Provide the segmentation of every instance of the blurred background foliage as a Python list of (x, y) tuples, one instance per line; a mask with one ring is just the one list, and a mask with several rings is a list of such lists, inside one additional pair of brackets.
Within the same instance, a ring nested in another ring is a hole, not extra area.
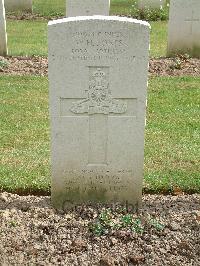
[[(162, 9), (146, 9), (140, 10), (138, 7), (138, 3), (137, 5), (138, 0), (111, 0), (110, 16), (111, 15), (115, 15), (132, 17), (138, 19), (150, 21), (166, 20), (168, 19), (169, 9), (169, 0), (166, 0), (166, 4), (164, 5)], [(60, 17), (64, 17), (66, 12), (66, 1), (68, 0), (33, 0), (33, 13), (39, 15), (37, 16), (45, 17), (48, 19)]]

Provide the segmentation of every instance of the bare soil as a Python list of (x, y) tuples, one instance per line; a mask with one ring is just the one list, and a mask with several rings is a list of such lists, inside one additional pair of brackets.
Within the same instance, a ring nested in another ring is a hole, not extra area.
[(3, 57), (0, 56), (0, 75), (21, 75), (19, 76), (26, 75), (35, 75), (46, 76), (48, 73), (48, 59), (45, 57), (35, 56), (29, 57), (23, 56)]
[[(196, 194), (190, 195), (169, 196), (157, 195), (147, 195), (143, 196), (143, 208), (136, 214), (130, 214), (141, 219), (144, 230), (141, 232), (135, 231), (125, 228), (109, 230), (104, 234), (100, 236), (96, 236), (90, 229), (93, 224), (97, 222), (99, 215), (103, 211), (103, 206), (78, 206), (74, 209), (69, 211), (57, 211), (51, 207), (50, 197), (20, 196), (3, 192), (0, 195), (0, 265), (45, 265), (75, 265), (126, 266), (136, 265), (157, 266), (161, 266), (165, 265), (176, 266), (200, 266), (200, 196)], [(122, 213), (115, 211), (114, 214), (115, 221), (119, 218)], [(149, 222), (150, 217), (159, 222), (156, 226)], [(163, 225), (162, 230), (157, 226), (161, 224)]]
[[(200, 59), (192, 58), (176, 57), (178, 58), (157, 58), (159, 59), (152, 58), (150, 59), (149, 68), (149, 74), (152, 76), (194, 76), (192, 77), (200, 76)], [(22, 56), (14, 56), (12, 57), (0, 57), (0, 75), (35, 75), (46, 76), (48, 72), (48, 60), (46, 57), (34, 56), (30, 57)]]
[(200, 76), (200, 59), (194, 58), (176, 57), (178, 58), (162, 58), (154, 59), (156, 58), (151, 58), (149, 64), (149, 71), (150, 75), (155, 76), (191, 76), (195, 77)]
[(43, 20), (47, 21), (57, 19), (64, 18), (64, 15), (63, 17), (61, 16), (43, 16), (39, 14), (28, 13), (24, 12), (8, 12), (10, 13), (6, 14), (6, 18), (10, 20), (32, 20), (30, 21), (37, 20), (41, 20), (39, 21)]

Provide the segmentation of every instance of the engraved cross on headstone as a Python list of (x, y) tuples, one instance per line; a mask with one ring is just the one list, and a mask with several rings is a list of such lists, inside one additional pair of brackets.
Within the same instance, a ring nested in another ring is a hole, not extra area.
[[(108, 118), (110, 115), (115, 116), (137, 116), (135, 111), (136, 107), (136, 98), (128, 99), (114, 99), (112, 96), (109, 84), (108, 75), (109, 67), (91, 67), (90, 70), (89, 85), (87, 91), (87, 98), (70, 103), (72, 104), (68, 107), (70, 112), (78, 115), (89, 115), (89, 136), (88, 159), (88, 165), (107, 165), (108, 163), (107, 157), (108, 139)], [(131, 101), (132, 105), (132, 110), (128, 114), (128, 102)], [(68, 99), (62, 99), (62, 105), (61, 109), (67, 109), (64, 102)]]
[(193, 9), (192, 13), (192, 17), (191, 18), (187, 18), (185, 21), (190, 23), (190, 34), (193, 35), (194, 31), (193, 32), (194, 27), (194, 23), (200, 22), (200, 17), (196, 17), (194, 13), (195, 13)]
[(87, 91), (88, 95), (86, 99), (79, 101), (73, 103), (70, 109), (72, 113), (78, 114), (82, 114), (87, 113), (89, 116), (89, 145), (88, 164), (107, 164), (107, 154), (108, 120), (108, 116), (110, 113), (121, 114), (126, 113), (127, 109), (127, 104), (121, 100), (117, 100), (112, 98), (111, 92), (109, 88), (109, 82), (105, 72), (104, 72), (100, 66), (93, 70), (89, 82), (89, 88)]

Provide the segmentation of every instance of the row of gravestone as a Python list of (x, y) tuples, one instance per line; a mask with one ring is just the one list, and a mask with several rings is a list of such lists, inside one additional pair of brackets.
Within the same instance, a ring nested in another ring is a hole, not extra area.
[[(150, 25), (146, 22), (135, 20), (130, 18), (102, 16), (76, 16), (49, 22), (48, 27), (48, 52), (50, 96), (51, 138), (52, 204), (57, 208), (67, 208), (76, 204), (102, 202), (107, 203), (119, 202), (134, 209), (141, 205), (143, 176), (144, 146), (145, 117), (147, 93), (148, 56)], [(196, 7), (200, 7), (197, 0)], [(109, 9), (104, 12), (108, 14)], [(83, 9), (81, 5), (80, 13)]]
[[(200, 57), (200, 0), (186, 0), (183, 4), (182, 0), (171, 0), (170, 9), (169, 23), (168, 38), (168, 50), (167, 55), (172, 56), (179, 53), (181, 54), (186, 53), (192, 56), (196, 57)], [(85, 0), (81, 2), (81, 0), (68, 0), (67, 15), (69, 17), (81, 15), (109, 15), (110, 0)], [(6, 0), (0, 0), (0, 55), (7, 55), (6, 28), (4, 5), (3, 2)], [(146, 7), (147, 2), (154, 6), (159, 4), (162, 5), (164, 1), (156, 0), (141, 0), (141, 7), (145, 5)], [(21, 0), (22, 5), (25, 2), (30, 4), (32, 1), (27, 1)], [(10, 2), (15, 1), (13, 0), (9, 0)]]
[[(4, 0), (5, 4), (5, 7), (6, 11), (25, 11), (32, 12), (32, 0)], [(138, 0), (138, 8), (142, 9), (145, 8), (159, 8), (165, 4), (166, 0)], [(67, 7), (69, 7), (74, 4), (80, 6), (80, 0), (66, 0), (67, 2)], [(102, 0), (103, 1), (90, 0), (90, 5), (93, 4), (99, 4), (99, 2), (105, 2)], [(83, 5), (85, 4), (86, 6), (88, 5), (87, 0), (84, 0)], [(70, 13), (69, 9), (67, 9), (67, 14)]]
[[(81, 2), (81, 15), (109, 15), (110, 4), (110, 0), (100, 0), (102, 1), (96, 0), (85, 0)], [(150, 8), (154, 8), (158, 9), (162, 8), (165, 4), (167, 0), (138, 0), (138, 7), (139, 9)], [(77, 16), (80, 15), (80, 0), (67, 0), (67, 4), (66, 13), (67, 17)]]

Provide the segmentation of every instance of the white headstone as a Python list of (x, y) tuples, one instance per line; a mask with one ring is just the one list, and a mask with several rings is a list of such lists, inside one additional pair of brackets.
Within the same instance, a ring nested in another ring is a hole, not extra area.
[(66, 7), (66, 11), (67, 17), (82, 16), (101, 15), (109, 15), (110, 5), (110, 0), (67, 0)]
[(114, 202), (128, 203), (137, 206), (141, 203), (143, 175), (144, 135), (148, 65), (149, 35), (149, 23), (126, 18), (99, 16), (76, 17), (49, 22), (49, 34), (48, 38), (49, 48), (50, 111), (51, 117), (52, 180), (52, 202), (55, 207), (61, 208), (65, 205), (87, 202)]
[(11, 12), (18, 11), (23, 11), (32, 12), (32, 0), (4, 0), (5, 2), (5, 7), (7, 13), (7, 11)]
[(182, 0), (171, 0), (170, 5), (169, 23), (168, 28), (168, 56), (172, 56), (178, 54), (182, 54), (186, 53), (192, 56), (196, 57), (200, 57), (200, 0), (184, 0), (184, 4)]
[(165, 4), (166, 0), (138, 0), (138, 5), (139, 9), (146, 9), (144, 8), (151, 9), (158, 9), (162, 8)]
[(3, 56), (7, 55), (7, 42), (6, 25), (5, 13), (4, 4), (4, 0), (0, 0), (0, 55), (4, 55)]

